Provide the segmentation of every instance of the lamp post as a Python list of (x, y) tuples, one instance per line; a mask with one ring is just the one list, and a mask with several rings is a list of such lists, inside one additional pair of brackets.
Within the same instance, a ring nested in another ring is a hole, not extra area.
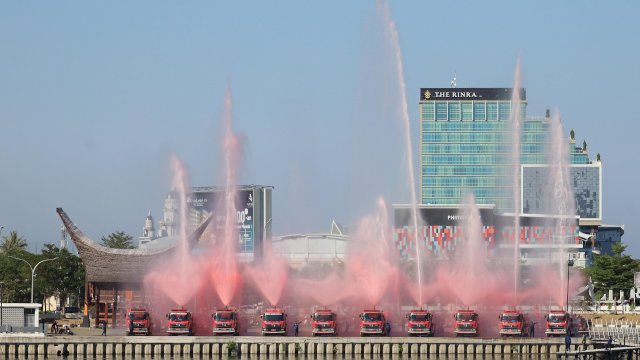
[(2, 320), (3, 312), (3, 290), (4, 282), (0, 281), (0, 332), (3, 332), (3, 318)]
[(40, 264), (47, 261), (51, 261), (59, 258), (57, 257), (42, 260), (35, 265), (36, 266), (31, 266), (31, 265), (28, 261), (24, 260), (24, 259), (9, 255), (8, 257), (25, 262), (30, 268), (32, 273), (31, 278), (31, 303), (33, 303), (34, 283), (35, 275), (35, 271)]
[(570, 267), (572, 267), (574, 263), (575, 262), (571, 259), (569, 259), (567, 263), (567, 279), (566, 294), (566, 298), (567, 314), (569, 311), (569, 273)]

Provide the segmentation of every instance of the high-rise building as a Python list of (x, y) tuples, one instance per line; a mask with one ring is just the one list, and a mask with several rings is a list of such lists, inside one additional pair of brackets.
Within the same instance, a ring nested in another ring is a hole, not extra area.
[[(513, 88), (422, 88), (419, 101), (421, 125), (420, 158), (421, 170), (420, 183), (422, 205), (451, 205), (463, 203), (467, 192), (472, 191), (478, 204), (495, 204), (499, 212), (523, 212), (523, 203), (517, 210), (513, 201), (513, 177), (512, 113), (518, 105), (521, 122), (520, 143), (520, 162), (523, 166), (545, 164), (546, 141), (550, 118), (548, 113), (542, 117), (527, 117), (526, 89), (520, 89), (518, 102), (513, 103)], [(585, 146), (576, 148), (573, 136), (568, 143), (571, 164), (591, 164)], [(578, 200), (579, 205), (600, 206)], [(526, 175), (533, 172), (528, 168)], [(529, 184), (529, 190), (536, 185)], [(571, 174), (579, 174), (578, 170)]]
[[(549, 146), (549, 128), (552, 121), (548, 110), (544, 116), (527, 116), (526, 89), (520, 89), (515, 100), (513, 88), (421, 88), (420, 93), (420, 201), (418, 238), (428, 253), (443, 254), (455, 251), (460, 236), (459, 211), (467, 193), (472, 192), (481, 210), (487, 213), (482, 216), (484, 236), (488, 246), (509, 246), (518, 238), (522, 257), (528, 248), (542, 248), (558, 241), (556, 230), (548, 227), (555, 215), (544, 199), (553, 199), (552, 190), (549, 186), (550, 168), (546, 163)], [(589, 158), (586, 141), (576, 147), (575, 134), (572, 129), (564, 144), (568, 147), (569, 179), (575, 198), (575, 219), (568, 222), (565, 246), (583, 257), (585, 264), (591, 260), (591, 247), (597, 247), (598, 239), (605, 239), (597, 233), (602, 224), (602, 165), (599, 154), (595, 160)], [(411, 257), (415, 248), (415, 237), (409, 217), (410, 207), (401, 204), (394, 206), (394, 239), (402, 255)], [(520, 134), (519, 169), (514, 167), (517, 159), (514, 155), (512, 125), (515, 114), (520, 117)], [(520, 214), (519, 229), (513, 229), (515, 212)], [(519, 205), (514, 200), (514, 186), (518, 186)], [(621, 226), (609, 233), (622, 234)]]
[[(513, 210), (513, 204), (508, 200), (512, 197), (511, 192), (509, 164), (511, 159), (511, 146), (508, 140), (512, 107), (512, 88), (422, 88), (420, 94), (421, 146), (421, 204), (440, 205), (460, 204), (468, 191), (473, 191), (477, 204), (496, 204), (500, 210)], [(532, 145), (523, 147), (522, 158), (526, 161), (543, 161), (537, 157), (542, 155), (542, 149), (535, 145), (543, 142), (545, 127), (542, 121), (530, 121), (523, 125), (523, 143)], [(526, 92), (523, 88), (520, 92), (520, 114), (526, 118)]]

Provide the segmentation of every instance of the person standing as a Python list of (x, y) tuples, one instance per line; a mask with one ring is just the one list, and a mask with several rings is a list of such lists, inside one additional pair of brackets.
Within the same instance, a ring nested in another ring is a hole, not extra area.
[(101, 325), (102, 329), (102, 334), (101, 334), (102, 336), (106, 336), (107, 325), (106, 321), (102, 321)]
[(299, 331), (299, 322), (294, 322), (293, 326), (294, 332), (294, 336), (296, 336), (297, 338)]
[(568, 352), (570, 350), (571, 342), (571, 336), (569, 332), (567, 332), (565, 336), (565, 345), (566, 347), (565, 352)]
[(532, 321), (529, 326), (529, 331), (530, 337), (535, 337), (535, 322)]

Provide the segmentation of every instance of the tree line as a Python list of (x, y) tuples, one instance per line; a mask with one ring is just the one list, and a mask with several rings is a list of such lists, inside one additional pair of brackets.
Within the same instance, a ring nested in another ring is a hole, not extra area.
[[(57, 296), (64, 305), (81, 305), (84, 294), (85, 275), (84, 266), (79, 256), (70, 252), (66, 249), (61, 249), (50, 243), (44, 245), (40, 253), (29, 252), (26, 239), (13, 230), (9, 234), (0, 238), (0, 281), (2, 285), (2, 297), (0, 301), (7, 303), (29, 303), (31, 299), (31, 286), (32, 268), (37, 266), (33, 283), (33, 298), (35, 303), (41, 303), (50, 296)], [(121, 231), (117, 231), (102, 238), (102, 246), (117, 248), (133, 248), (133, 237)], [(40, 262), (44, 260), (56, 258), (55, 260)], [(47, 312), (54, 309), (42, 309)]]
[[(20, 258), (34, 266), (42, 260), (57, 258), (56, 260), (43, 262), (38, 266), (34, 282), (34, 301), (39, 302), (52, 295), (57, 296), (63, 301), (70, 299), (70, 304), (80, 304), (83, 297), (85, 277), (84, 266), (80, 258), (66, 249), (61, 249), (52, 244), (45, 244), (40, 254), (31, 253), (27, 249), (27, 241), (15, 231), (11, 231), (8, 235), (2, 237), (0, 245), (0, 280), (3, 284), (2, 302), (30, 302), (31, 290), (31, 269), (26, 263), (14, 258)], [(593, 264), (584, 271), (594, 284), (596, 302), (611, 289), (617, 295), (621, 289), (627, 293), (634, 285), (634, 274), (640, 270), (640, 261), (624, 254), (626, 246), (620, 243), (615, 243), (612, 248), (613, 255), (595, 255)], [(121, 231), (117, 231), (101, 238), (101, 245), (112, 248), (130, 249), (134, 248), (133, 237)]]

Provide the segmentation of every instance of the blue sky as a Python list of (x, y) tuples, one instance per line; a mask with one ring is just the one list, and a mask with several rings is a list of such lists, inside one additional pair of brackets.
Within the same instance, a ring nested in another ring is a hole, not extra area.
[[(381, 36), (375, 1), (188, 2), (148, 1), (124, 2), (39, 2), (17, 1), (0, 3), (0, 224), (25, 236), (32, 251), (39, 251), (43, 243), (58, 243), (60, 223), (54, 208), (63, 207), (83, 231), (96, 240), (119, 229), (138, 237), (148, 210), (159, 220), (163, 198), (170, 187), (169, 158), (174, 153), (188, 165), (192, 186), (219, 184), (221, 168), (219, 148), (224, 87), (230, 82), (234, 100), (234, 129), (245, 137), (245, 155), (240, 167), (240, 182), (274, 185), (274, 233), (329, 230), (332, 218), (347, 225), (374, 211), (376, 196), (384, 196), (388, 204), (408, 202), (401, 125), (398, 119), (391, 55)], [(527, 89), (529, 115), (543, 115), (547, 107), (561, 112), (566, 131), (575, 129), (578, 142), (587, 141), (591, 155), (603, 154), (604, 223), (625, 225), (625, 240), (632, 255), (640, 257), (636, 226), (638, 195), (633, 146), (640, 118), (634, 109), (640, 95), (640, 50), (637, 26), (638, 2), (478, 1), (444, 2), (392, 1), (391, 14), (399, 30), (415, 144), (418, 138), (417, 105), (419, 87), (447, 87), (455, 71), (459, 87), (511, 87), (517, 56), (522, 58), (523, 84)]]

